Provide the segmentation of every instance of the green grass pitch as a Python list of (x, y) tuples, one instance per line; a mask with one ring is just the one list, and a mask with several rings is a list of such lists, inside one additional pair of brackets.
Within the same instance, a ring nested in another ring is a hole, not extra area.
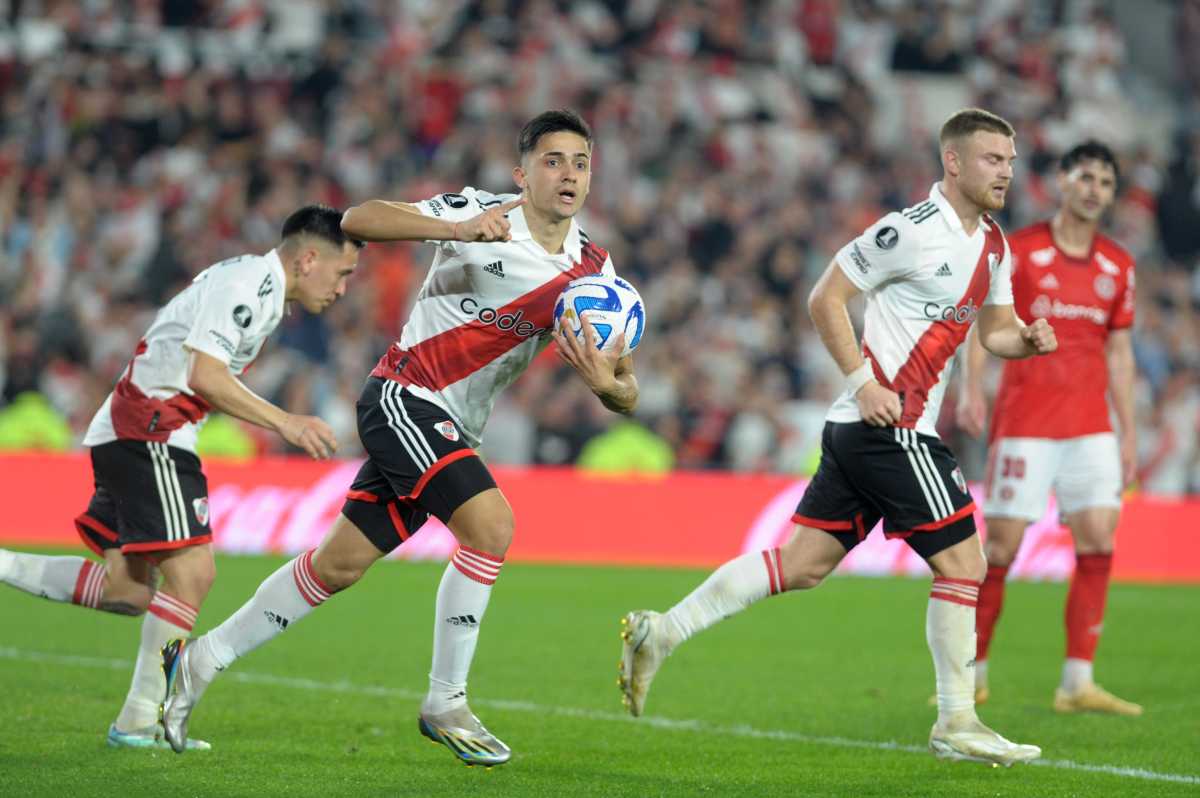
[[(1042, 745), (1045, 764), (1007, 769), (937, 761), (923, 749), (934, 713), (925, 703), (932, 690), (932, 667), (924, 639), (926, 580), (833, 578), (817, 590), (770, 599), (688, 642), (662, 667), (641, 720), (624, 717), (616, 687), (620, 614), (636, 607), (666, 608), (704, 578), (700, 571), (508, 564), (499, 580), (482, 633), (471, 682), (472, 707), (515, 752), (508, 766), (468, 769), (417, 734), (416, 714), (429, 666), (433, 600), (442, 565), (386, 562), (267, 646), (242, 660), (214, 684), (192, 719), (192, 733), (215, 744), (213, 752), (184, 754), (107, 749), (103, 737), (127, 689), (141, 622), (47, 602), (2, 586), (0, 596), (0, 796), (34, 796), (502, 796), (1103, 796), (1200, 795), (1200, 637), (1197, 633), (1200, 588), (1114, 585), (1096, 673), (1101, 684), (1148, 707), (1144, 717), (1057, 716), (1049, 707), (1061, 662), (1063, 584), (1013, 584), (991, 658), (993, 700), (980, 711), (983, 719), (1008, 737)], [(222, 557), (216, 586), (201, 614), (199, 632), (227, 617), (283, 559)]]

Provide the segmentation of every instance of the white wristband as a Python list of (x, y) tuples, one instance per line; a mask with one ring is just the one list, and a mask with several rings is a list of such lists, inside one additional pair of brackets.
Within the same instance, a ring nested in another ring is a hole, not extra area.
[(845, 377), (845, 388), (849, 393), (853, 398), (866, 383), (875, 379), (870, 361), (866, 360), (860, 367)]

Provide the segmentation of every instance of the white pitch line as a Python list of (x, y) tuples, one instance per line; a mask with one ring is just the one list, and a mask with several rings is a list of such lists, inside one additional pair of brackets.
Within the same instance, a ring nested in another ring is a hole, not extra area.
[[(926, 754), (929, 750), (924, 746), (888, 741), (861, 740), (836, 736), (810, 735), (783, 730), (765, 730), (743, 724), (727, 726), (716, 725), (697, 719), (676, 719), (654, 716), (636, 719), (624, 713), (573, 707), (547, 706), (525, 701), (497, 699), (472, 699), (473, 703), (503, 710), (617, 723), (630, 723), (673, 731), (685, 731), (714, 736), (730, 736), (839, 747)], [(424, 698), (426, 693), (391, 687), (362, 685), (343, 680), (332, 682), (243, 671), (230, 671), (224, 679), (247, 683), (306, 690), (389, 697), (416, 701)], [(1029, 764), (1036, 766), (1103, 774), (1141, 780), (1200, 785), (1200, 776), (1153, 771), (1143, 768), (1040, 759)], [(30, 651), (0, 646), (0, 659), (70, 666), (128, 671), (132, 668), (132, 662), (120, 659)]]

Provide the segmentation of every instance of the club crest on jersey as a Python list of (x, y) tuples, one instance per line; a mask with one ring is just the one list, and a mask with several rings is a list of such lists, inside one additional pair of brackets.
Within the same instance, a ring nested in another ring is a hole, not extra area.
[(956, 485), (962, 493), (967, 493), (967, 484), (960, 467), (955, 467), (951, 473), (951, 477)]
[(209, 506), (207, 497), (202, 497), (193, 500), (193, 507), (195, 516), (198, 523), (202, 526), (208, 525), (209, 515)]
[(877, 231), (874, 238), (875, 243), (880, 249), (887, 250), (893, 248), (898, 243), (899, 235), (898, 231), (893, 226), (886, 226)]
[(250, 325), (252, 321), (252, 311), (247, 305), (241, 304), (235, 307), (232, 312), (232, 316), (236, 324), (243, 329), (247, 329)]
[(999, 265), (1000, 261), (1000, 256), (995, 253), (988, 253), (988, 264), (989, 272), (995, 272)]
[(1093, 285), (1095, 292), (1099, 298), (1106, 300), (1110, 300), (1116, 295), (1116, 284), (1112, 277), (1106, 274), (1102, 274), (1095, 277)]
[(435, 424), (433, 428), (449, 441), (456, 442), (459, 440), (459, 433), (454, 423), (448, 420), (444, 420)]

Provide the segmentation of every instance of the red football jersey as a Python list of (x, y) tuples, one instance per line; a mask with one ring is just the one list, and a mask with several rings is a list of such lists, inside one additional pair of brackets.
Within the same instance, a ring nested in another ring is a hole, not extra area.
[(1090, 254), (1084, 258), (1069, 257), (1056, 246), (1048, 221), (1021, 229), (1010, 236), (1015, 311), (1027, 323), (1043, 317), (1054, 327), (1059, 349), (1050, 355), (1006, 361), (993, 415), (990, 438), (1007, 437), (1067, 438), (1112, 431), (1107, 400), (1108, 377), (1105, 345), (1110, 331), (1132, 327), (1134, 316), (1134, 258), (1107, 236), (1096, 234)]

